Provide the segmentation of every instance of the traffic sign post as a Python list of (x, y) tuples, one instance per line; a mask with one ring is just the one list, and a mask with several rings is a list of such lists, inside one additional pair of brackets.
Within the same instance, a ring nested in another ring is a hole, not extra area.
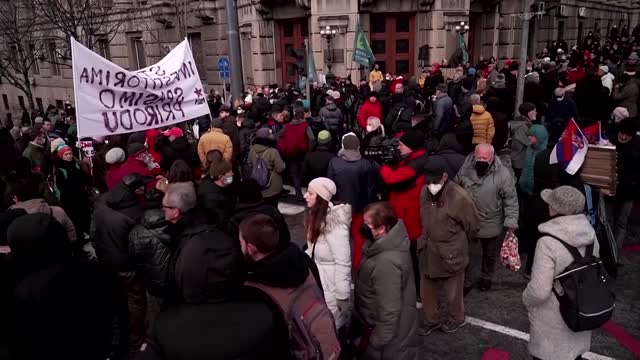
[(226, 103), (226, 83), (230, 78), (230, 65), (229, 61), (227, 57), (220, 57), (218, 61), (219, 75), (219, 76), (223, 81), (223, 103)]
[(227, 57), (220, 57), (218, 61), (219, 74), (220, 78), (224, 80), (228, 80), (230, 77), (230, 65), (229, 61)]

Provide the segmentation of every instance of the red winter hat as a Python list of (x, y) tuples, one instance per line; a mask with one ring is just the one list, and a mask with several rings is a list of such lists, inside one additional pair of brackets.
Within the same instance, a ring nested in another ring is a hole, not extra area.
[(175, 128), (171, 128), (171, 129), (164, 132), (163, 133), (165, 136), (170, 137), (172, 136), (178, 138), (176, 137), (180, 137), (184, 136), (183, 130), (177, 127), (173, 127)]
[(57, 153), (58, 157), (63, 158), (64, 154), (72, 152), (72, 149), (67, 145), (62, 145), (57, 149)]

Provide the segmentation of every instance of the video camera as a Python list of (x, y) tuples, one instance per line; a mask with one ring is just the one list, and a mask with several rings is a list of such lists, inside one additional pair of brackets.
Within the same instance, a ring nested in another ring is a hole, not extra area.
[(400, 143), (398, 139), (388, 139), (377, 145), (372, 145), (364, 150), (364, 157), (371, 160), (375, 161), (379, 163), (392, 164), (398, 162), (401, 158), (400, 152), (398, 148)]

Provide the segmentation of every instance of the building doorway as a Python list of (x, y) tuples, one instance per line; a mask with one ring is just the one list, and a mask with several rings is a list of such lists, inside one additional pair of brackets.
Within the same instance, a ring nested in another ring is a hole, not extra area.
[(406, 78), (415, 75), (414, 55), (415, 47), (415, 17), (411, 14), (372, 14), (370, 18), (370, 40), (372, 50), (380, 69), (384, 73), (390, 73), (402, 76)]
[(298, 75), (296, 63), (296, 59), (294, 49), (304, 49), (304, 40), (309, 38), (308, 18), (295, 18), (293, 19), (288, 19), (277, 22), (279, 37), (279, 49), (278, 64), (281, 69), (281, 77), (284, 83), (292, 82), (297, 84), (298, 80)]

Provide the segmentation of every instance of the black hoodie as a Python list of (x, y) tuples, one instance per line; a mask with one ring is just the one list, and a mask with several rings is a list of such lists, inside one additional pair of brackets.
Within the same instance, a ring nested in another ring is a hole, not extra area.
[(275, 252), (255, 262), (249, 262), (248, 267), (248, 280), (252, 282), (262, 284), (270, 287), (283, 288), (295, 288), (302, 285), (308, 277), (310, 269), (310, 265), (309, 256), (304, 253), (296, 244), (290, 243), (283, 249)]

